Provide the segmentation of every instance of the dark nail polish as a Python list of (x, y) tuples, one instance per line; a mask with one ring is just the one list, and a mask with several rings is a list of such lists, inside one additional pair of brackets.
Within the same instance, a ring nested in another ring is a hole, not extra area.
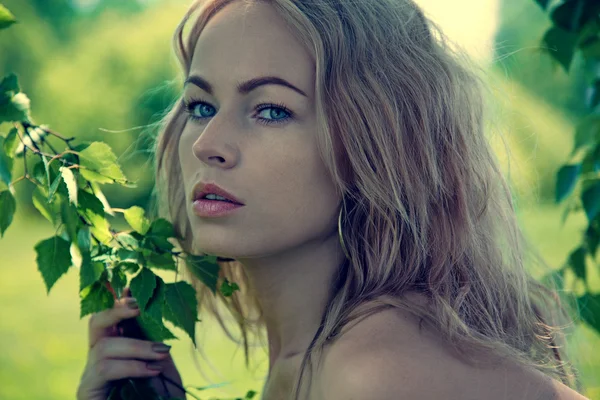
[(162, 365), (159, 363), (152, 362), (146, 364), (146, 367), (151, 370), (158, 371), (162, 370)]
[(132, 298), (128, 298), (126, 301), (127, 307), (131, 308), (132, 309), (138, 309), (139, 307), (136, 299)]
[(156, 343), (152, 345), (152, 350), (159, 353), (166, 353), (170, 351), (171, 346), (161, 343)]

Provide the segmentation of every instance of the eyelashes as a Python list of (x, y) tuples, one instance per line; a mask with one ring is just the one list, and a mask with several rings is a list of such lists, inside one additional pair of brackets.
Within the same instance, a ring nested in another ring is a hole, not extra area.
[[(283, 103), (261, 103), (254, 108), (257, 115), (266, 110), (276, 110), (285, 114), (283, 118), (278, 118), (274, 119), (259, 117), (254, 117), (258, 122), (264, 125), (268, 125), (281, 124), (287, 122), (292, 119), (294, 115), (292, 111), (287, 108)], [(183, 100), (184, 109), (190, 120), (194, 121), (201, 122), (211, 117), (212, 116), (198, 116), (195, 112), (199, 106), (202, 107), (207, 106), (214, 109), (214, 107), (209, 103), (201, 99), (191, 99), (189, 100)]]

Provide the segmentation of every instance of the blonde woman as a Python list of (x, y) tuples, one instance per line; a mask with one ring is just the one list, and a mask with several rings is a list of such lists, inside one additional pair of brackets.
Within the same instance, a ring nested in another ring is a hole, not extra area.
[[(223, 278), (239, 283), (241, 289), (230, 298), (215, 296), (196, 281), (200, 303), (214, 312), (225, 329), (218, 306), (223, 303), (240, 324), (248, 358), (248, 332), (267, 332), (270, 365), (262, 396), (263, 400), (520, 399), (584, 399), (575, 390), (574, 375), (562, 353), (560, 330), (553, 328), (560, 306), (551, 292), (529, 278), (524, 267), (529, 251), (516, 222), (511, 195), (484, 135), (484, 99), (478, 77), (410, 0), (211, 0), (194, 2), (177, 29), (174, 43), (186, 80), (181, 97), (166, 118), (156, 142), (157, 183), (165, 214), (175, 225), (187, 253), (219, 255)], [(142, 340), (112, 336), (114, 324), (140, 314), (120, 301), (112, 308), (90, 318), (90, 354), (78, 391), (78, 400), (104, 400), (113, 380), (129, 377), (154, 377), (161, 372), (180, 384), (181, 380), (167, 349)], [(170, 396), (184, 395), (171, 389)]]

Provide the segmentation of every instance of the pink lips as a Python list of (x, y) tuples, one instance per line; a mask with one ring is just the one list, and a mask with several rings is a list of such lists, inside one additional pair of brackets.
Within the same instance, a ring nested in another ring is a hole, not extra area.
[(202, 199), (198, 199), (193, 202), (193, 208), (195, 214), (201, 217), (218, 217), (227, 215), (244, 206), (243, 205), (231, 203), (229, 202), (216, 200)]

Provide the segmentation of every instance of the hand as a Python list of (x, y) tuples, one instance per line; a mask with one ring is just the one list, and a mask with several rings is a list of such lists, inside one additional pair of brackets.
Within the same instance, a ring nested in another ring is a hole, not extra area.
[[(136, 323), (134, 318), (140, 315), (139, 308), (131, 308), (126, 305), (132, 298), (127, 296), (128, 288), (121, 299), (116, 299), (113, 308), (96, 313), (91, 316), (89, 322), (89, 348), (87, 362), (77, 392), (77, 400), (106, 400), (112, 387), (112, 381), (127, 378), (149, 378), (154, 389), (162, 396), (185, 398), (185, 392), (173, 385), (163, 380), (157, 375), (162, 374), (182, 387), (182, 381), (173, 360), (170, 355), (168, 349), (161, 351), (152, 346), (161, 344), (145, 340), (119, 336), (123, 330), (118, 326), (125, 321), (129, 324)], [(155, 370), (148, 367), (150, 363), (156, 365), (159, 369)]]

